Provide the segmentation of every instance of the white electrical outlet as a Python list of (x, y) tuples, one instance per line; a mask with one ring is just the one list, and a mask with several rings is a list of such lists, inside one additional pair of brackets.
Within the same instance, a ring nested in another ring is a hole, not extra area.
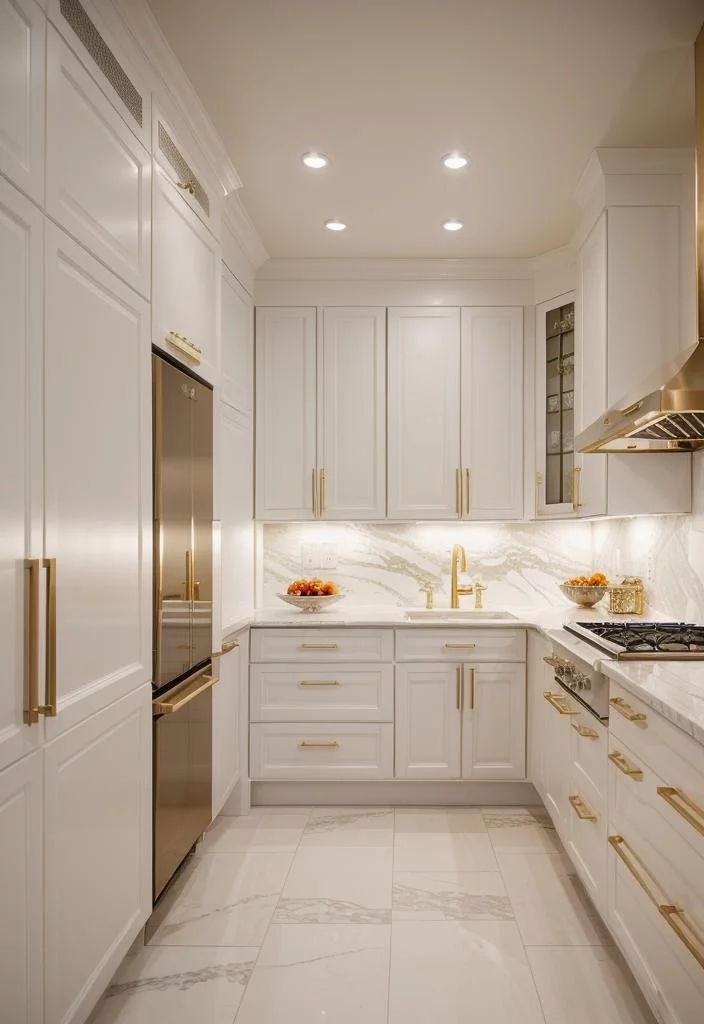
[(303, 572), (317, 569), (321, 567), (321, 560), (320, 545), (311, 543), (301, 544), (301, 567)]
[(324, 543), (320, 545), (320, 567), (328, 570), (337, 568), (338, 561), (337, 558), (337, 552), (334, 544), (330, 543)]

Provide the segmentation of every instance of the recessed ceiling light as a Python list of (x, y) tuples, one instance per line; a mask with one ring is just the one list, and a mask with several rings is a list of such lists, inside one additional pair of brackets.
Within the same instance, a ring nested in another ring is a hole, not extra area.
[(332, 231), (336, 231), (337, 232), (345, 230), (347, 228), (347, 224), (341, 220), (337, 218), (325, 220), (325, 227)]
[(442, 162), (446, 168), (453, 170), (458, 170), (463, 168), (468, 164), (468, 159), (459, 152), (452, 152), (444, 157)]
[(329, 162), (328, 158), (321, 153), (312, 151), (303, 155), (302, 160), (306, 166), (312, 169), (321, 169), (327, 166)]
[(450, 232), (454, 232), (459, 230), (463, 228), (463, 222), (455, 218), (451, 218), (443, 223), (443, 227), (446, 231)]

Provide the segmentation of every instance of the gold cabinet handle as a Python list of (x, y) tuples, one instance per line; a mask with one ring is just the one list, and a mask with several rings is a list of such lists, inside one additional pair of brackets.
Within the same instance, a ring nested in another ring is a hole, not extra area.
[(543, 655), (543, 661), (549, 666), (555, 668), (558, 664), (558, 659), (553, 655)]
[(579, 795), (576, 794), (568, 796), (569, 802), (579, 820), (594, 822), (598, 820), (596, 814), (587, 806)]
[(235, 640), (223, 642), (221, 646), (221, 650), (217, 652), (212, 652), (211, 658), (219, 658), (229, 653), (240, 646), (239, 641)]
[(543, 693), (545, 699), (562, 715), (572, 715), (579, 714), (580, 710), (571, 710), (567, 704), (565, 698), (558, 694), (557, 695), (549, 691)]
[(193, 183), (189, 180), (183, 182), (179, 181), (177, 182), (177, 186), (181, 189), (188, 192), (191, 195), (195, 195), (195, 188)]
[(312, 473), (312, 509), (314, 518), (318, 518), (318, 499), (317, 476), (316, 468), (313, 468)]
[(588, 727), (576, 722), (571, 722), (571, 726), (578, 734), (581, 738), (598, 739), (598, 732), (592, 728)]
[(456, 708), (458, 711), (461, 710), (461, 699), (462, 677), (462, 670), (460, 664), (456, 668)]
[(643, 777), (643, 771), (634, 765), (619, 751), (615, 750), (608, 754), (608, 758), (623, 774), (628, 776), (634, 781), (642, 781)]
[(621, 416), (628, 416), (639, 410), (643, 404), (643, 400), (636, 402), (624, 409), (618, 411)]
[(299, 649), (304, 650), (337, 650), (339, 646), (337, 642), (314, 643), (305, 642), (301, 644)]
[(656, 788), (658, 795), (663, 799), (699, 833), (704, 836), (704, 810), (680, 790), (674, 787), (665, 786)]
[(575, 467), (572, 472), (573, 476), (573, 511), (577, 513), (582, 506), (581, 495), (581, 467)]
[(634, 722), (642, 722), (646, 720), (647, 716), (643, 713), (634, 711), (632, 707), (625, 702), (623, 698), (617, 697), (609, 699), (609, 704), (623, 717), (629, 721)]
[(470, 642), (468, 643), (459, 643), (447, 642), (444, 644), (444, 648), (449, 649), (457, 649), (464, 650), (475, 649), (478, 644)]
[(200, 695), (212, 687), (219, 681), (219, 677), (208, 675), (199, 674), (196, 678), (188, 681), (177, 693), (175, 699), (162, 700), (158, 699), (152, 702), (152, 711), (153, 715), (176, 713)]
[(337, 749), (340, 745), (337, 740), (322, 742), (309, 741), (303, 740), (299, 745), (300, 748), (308, 748), (306, 749), (314, 748)]
[(40, 570), (39, 559), (25, 559), (24, 567), (28, 576), (27, 593), (27, 632), (24, 671), (24, 722), (29, 725), (36, 724), (39, 719), (38, 703), (39, 699), (39, 604)]
[(324, 469), (319, 469), (319, 517), (324, 516), (325, 511), (326, 491), (325, 493), (326, 478)]
[(470, 469), (465, 469), (466, 490), (466, 494), (465, 498), (466, 504), (466, 515), (470, 515), (471, 504)]
[(654, 891), (655, 888), (662, 890), (658, 883), (654, 880), (641, 860), (629, 846), (622, 835), (609, 835), (607, 841), (663, 918), (699, 964), (704, 968), (704, 938), (687, 922), (683, 910), (669, 903), (660, 901)]
[(193, 361), (197, 364), (201, 362), (202, 349), (196, 345), (186, 336), (174, 331), (170, 331), (166, 336), (166, 341), (174, 347), (177, 348), (189, 357)]
[(341, 685), (339, 681), (335, 680), (300, 680), (298, 685), (302, 687), (336, 687)]
[(468, 705), (469, 710), (474, 710), (475, 704), (475, 669), (473, 666), (469, 668), (470, 676), (470, 693)]
[(55, 717), (57, 713), (57, 635), (56, 612), (56, 558), (44, 558), (43, 567), (47, 570), (46, 617), (45, 677), (46, 681), (45, 690), (45, 697), (46, 703), (37, 707), (38, 712), (48, 717)]
[(462, 478), (461, 469), (457, 468), (456, 471), (456, 513), (458, 517), (461, 517), (462, 509)]

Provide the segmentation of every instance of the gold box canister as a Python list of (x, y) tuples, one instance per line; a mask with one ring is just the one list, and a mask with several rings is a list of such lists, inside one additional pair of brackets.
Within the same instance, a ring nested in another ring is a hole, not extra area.
[(642, 579), (635, 577), (625, 577), (620, 584), (612, 586), (609, 591), (609, 609), (612, 614), (625, 614), (642, 615), (644, 610), (644, 589)]

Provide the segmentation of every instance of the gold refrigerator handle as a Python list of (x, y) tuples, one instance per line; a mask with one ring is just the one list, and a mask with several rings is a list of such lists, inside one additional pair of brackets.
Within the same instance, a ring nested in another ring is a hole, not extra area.
[(174, 699), (170, 696), (165, 700), (157, 699), (152, 702), (152, 715), (176, 713), (197, 697), (218, 683), (219, 677), (206, 674), (199, 674), (195, 679), (191, 679), (178, 690)]
[(47, 571), (46, 620), (46, 631), (45, 704), (38, 707), (38, 712), (48, 717), (55, 717), (57, 713), (57, 654), (56, 641), (57, 637), (56, 616), (56, 558), (45, 558), (42, 565)]
[(25, 648), (24, 681), (25, 693), (24, 722), (29, 725), (36, 724), (39, 719), (38, 705), (39, 699), (39, 598), (40, 570), (39, 559), (25, 559), (25, 570), (28, 575), (27, 598), (27, 624)]
[(193, 578), (194, 574), (193, 569), (193, 554), (190, 549), (185, 552), (186, 573), (185, 588), (185, 601), (192, 601), (194, 598)]

